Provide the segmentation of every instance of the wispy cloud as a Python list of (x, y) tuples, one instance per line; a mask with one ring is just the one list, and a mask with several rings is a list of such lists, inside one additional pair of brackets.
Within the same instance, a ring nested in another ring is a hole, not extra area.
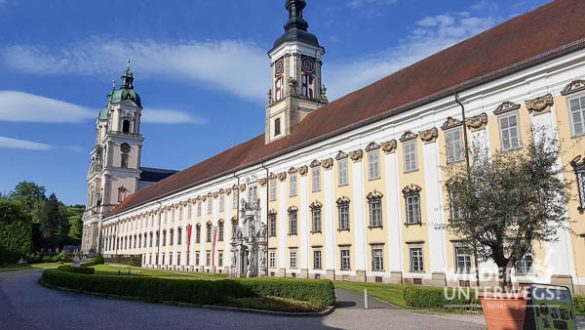
[(27, 45), (16, 45), (0, 50), (0, 56), (11, 67), (24, 72), (39, 75), (62, 75), (79, 74), (91, 76), (98, 75), (106, 77), (113, 72), (118, 72), (126, 59), (131, 57), (138, 79), (159, 79), (189, 81), (196, 82), (198, 87), (205, 87), (224, 90), (244, 98), (263, 102), (268, 85), (265, 79), (255, 79), (259, 77), (270, 77), (265, 50), (251, 43), (233, 40), (198, 42), (194, 41), (174, 44), (144, 41), (103, 40), (99, 38), (92, 38), (88, 41), (56, 48)]
[[(21, 122), (50, 123), (80, 123), (95, 119), (99, 111), (93, 109), (55, 99), (18, 91), (0, 91), (0, 121)], [(169, 109), (155, 109), (145, 108), (143, 112), (144, 117), (142, 122), (156, 124), (204, 124), (205, 120), (189, 113), (184, 111)]]
[(38, 151), (45, 151), (53, 149), (54, 147), (50, 145), (26, 140), (17, 139), (6, 137), (0, 136), (0, 148), (21, 149), (25, 150)]
[(470, 12), (449, 13), (433, 16), (427, 16), (415, 23), (411, 33), (407, 36), (397, 45), (377, 54), (373, 54), (363, 59), (348, 63), (331, 63), (327, 65), (328, 71), (324, 71), (325, 79), (332, 98), (336, 98), (355, 90), (395, 72), (424, 58), (481, 32), (496, 24), (500, 19), (493, 15), (474, 15)]
[(351, 0), (346, 4), (350, 7), (354, 8), (358, 8), (362, 6), (371, 5), (385, 5), (392, 4), (398, 1), (399, 0)]

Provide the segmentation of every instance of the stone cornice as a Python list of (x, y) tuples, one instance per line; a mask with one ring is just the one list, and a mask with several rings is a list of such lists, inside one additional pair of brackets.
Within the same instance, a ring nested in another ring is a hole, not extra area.
[(402, 189), (402, 193), (406, 195), (420, 193), (421, 190), (422, 192), (422, 188), (419, 186), (414, 184), (410, 184), (412, 185), (407, 186)]

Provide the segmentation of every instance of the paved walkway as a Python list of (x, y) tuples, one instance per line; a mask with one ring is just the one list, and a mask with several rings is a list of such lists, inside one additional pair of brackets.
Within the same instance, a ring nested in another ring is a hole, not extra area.
[(0, 273), (0, 329), (18, 330), (23, 329), (126, 329), (246, 329), (367, 329), (485, 329), (483, 325), (465, 320), (455, 320), (441, 316), (408, 312), (393, 308), (374, 299), (370, 299), (368, 311), (363, 309), (363, 295), (343, 290), (337, 290), (338, 306), (334, 313), (324, 317), (288, 317), (161, 305), (132, 301), (117, 300), (56, 291), (44, 288), (37, 284), (41, 271), (34, 270), (9, 273)]

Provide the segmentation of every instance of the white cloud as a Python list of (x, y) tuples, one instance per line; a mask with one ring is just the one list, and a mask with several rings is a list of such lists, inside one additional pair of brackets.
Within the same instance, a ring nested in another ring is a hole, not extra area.
[(349, 7), (356, 8), (363, 6), (370, 5), (386, 5), (395, 3), (398, 0), (350, 0), (347, 4)]
[(0, 136), (0, 148), (22, 149), (26, 150), (37, 151), (45, 151), (53, 149), (53, 146), (47, 144), (30, 141)]
[(475, 16), (468, 12), (459, 12), (426, 17), (418, 21), (411, 33), (396, 46), (379, 53), (372, 55), (360, 60), (347, 63), (331, 63), (327, 65), (327, 69), (324, 73), (326, 83), (332, 99), (339, 97), (391, 74), (403, 68), (457, 43), (457, 42), (481, 32), (496, 24), (499, 19), (493, 16)]
[(87, 41), (58, 48), (39, 47), (28, 45), (19, 45), (8, 47), (0, 51), (0, 55), (8, 65), (23, 72), (40, 75), (64, 75), (79, 74), (91, 76), (98, 75), (111, 78), (112, 72), (121, 72), (124, 64), (128, 58), (132, 59), (132, 64), (138, 80), (147, 79), (186, 80), (196, 82), (198, 87), (224, 90), (245, 98), (263, 102), (267, 87), (266, 79), (258, 79), (258, 77), (269, 77), (269, 68), (265, 50), (253, 44), (234, 40), (199, 42), (194, 41), (175, 44), (159, 43), (151, 41), (135, 42), (127, 42), (120, 40), (102, 40), (98, 38), (93, 38)]
[[(16, 91), (0, 91), (0, 121), (21, 122), (50, 123), (80, 123), (95, 119), (99, 111), (67, 102), (27, 93)], [(150, 109), (148, 108), (143, 110), (144, 117), (142, 122), (157, 124), (204, 124), (205, 120), (184, 111), (168, 109)]]

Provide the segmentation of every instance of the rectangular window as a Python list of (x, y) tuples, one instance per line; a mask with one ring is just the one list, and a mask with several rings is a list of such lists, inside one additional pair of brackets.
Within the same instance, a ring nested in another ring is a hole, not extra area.
[(461, 219), (463, 215), (461, 209), (456, 201), (457, 197), (455, 192), (451, 189), (448, 190), (449, 198), (449, 199), (450, 220), (456, 220)]
[(208, 224), (206, 228), (207, 229), (206, 232), (206, 242), (211, 242), (212, 238), (212, 225), (210, 224)]
[(270, 250), (269, 253), (269, 268), (276, 268), (276, 251), (272, 250)]
[(383, 271), (384, 269), (384, 259), (383, 255), (384, 255), (382, 246), (373, 246), (372, 249), (372, 270), (375, 271)]
[(456, 269), (457, 273), (462, 273), (469, 274), (471, 271), (471, 255), (469, 249), (462, 247), (456, 247), (455, 249), (456, 263)]
[(569, 100), (570, 111), (571, 113), (570, 117), (573, 136), (580, 136), (585, 134), (585, 96), (577, 97)]
[(200, 265), (200, 252), (196, 252), (195, 255), (195, 265), (198, 266)]
[(237, 209), (239, 205), (239, 192), (236, 188), (233, 192), (232, 207), (233, 209)]
[(276, 215), (272, 214), (273, 215), (269, 215), (269, 236), (272, 237), (276, 237), (277, 230), (276, 225), (277, 227), (276, 220)]
[(200, 225), (197, 225), (196, 228), (196, 243), (200, 243), (201, 239), (201, 229)]
[(515, 265), (516, 275), (526, 275), (530, 273), (532, 268), (533, 263), (533, 259), (532, 255), (525, 255), (522, 259), (518, 260)]
[(418, 170), (417, 159), (417, 142), (418, 141), (414, 140), (412, 141), (406, 142), (403, 144), (404, 150), (404, 172), (410, 172)]
[(289, 196), (291, 197), (295, 197), (297, 194), (297, 177), (296, 173), (292, 173), (289, 177)]
[(321, 254), (321, 250), (314, 250), (313, 253), (314, 265), (314, 269), (322, 269)]
[(207, 213), (208, 215), (212, 214), (213, 202), (212, 197), (208, 197), (207, 209)]
[(312, 208), (312, 233), (321, 233), (321, 208), (319, 207), (316, 207)]
[(423, 255), (422, 248), (410, 248), (410, 272), (424, 272), (423, 261)]
[(177, 253), (177, 260), (176, 258), (177, 265), (180, 265), (181, 263), (181, 254), (179, 253)]
[(379, 161), (379, 151), (377, 148), (376, 150), (372, 150), (368, 152), (368, 176), (369, 180), (372, 180), (380, 178)]
[(349, 207), (349, 203), (342, 203), (338, 205), (339, 229), (341, 231), (345, 231), (343, 230), (349, 231), (350, 229)]
[(516, 112), (511, 114), (503, 115), (499, 116), (501, 145), (502, 151), (508, 151), (518, 149), (520, 146), (519, 130), (518, 123), (518, 118)]
[(290, 213), (289, 214), (289, 235), (297, 235), (297, 212), (292, 212)]
[(276, 199), (277, 182), (276, 179), (270, 179), (269, 182), (269, 197), (270, 201), (275, 201)]
[(405, 196), (406, 208), (407, 224), (421, 224), (420, 198), (420, 194), (411, 194)]
[(219, 267), (223, 267), (223, 251), (218, 251), (218, 265)]
[(464, 160), (464, 153), (463, 144), (462, 129), (459, 127), (445, 131), (445, 139), (447, 155), (447, 163), (452, 163)]
[(374, 198), (369, 200), (370, 216), (370, 228), (381, 228), (383, 223), (382, 222), (382, 206), (381, 199), (379, 198)]
[(340, 250), (341, 260), (341, 270), (343, 270), (347, 271), (351, 269), (350, 256), (350, 249), (348, 248), (343, 248)]
[(225, 196), (226, 195), (222, 194), (220, 196), (219, 206), (220, 210), (218, 211), (223, 212), (224, 212), (225, 208)]
[(296, 269), (297, 267), (297, 250), (295, 249), (291, 249), (290, 252), (290, 268), (292, 269)]
[(348, 160), (347, 158), (343, 158), (338, 161), (338, 184), (339, 186), (343, 186), (348, 185)]
[(312, 190), (313, 192), (317, 192), (321, 190), (320, 170), (320, 167), (318, 166), (311, 169), (312, 176)]
[(197, 204), (197, 215), (199, 218), (202, 214), (202, 204), (203, 203), (199, 202)]

